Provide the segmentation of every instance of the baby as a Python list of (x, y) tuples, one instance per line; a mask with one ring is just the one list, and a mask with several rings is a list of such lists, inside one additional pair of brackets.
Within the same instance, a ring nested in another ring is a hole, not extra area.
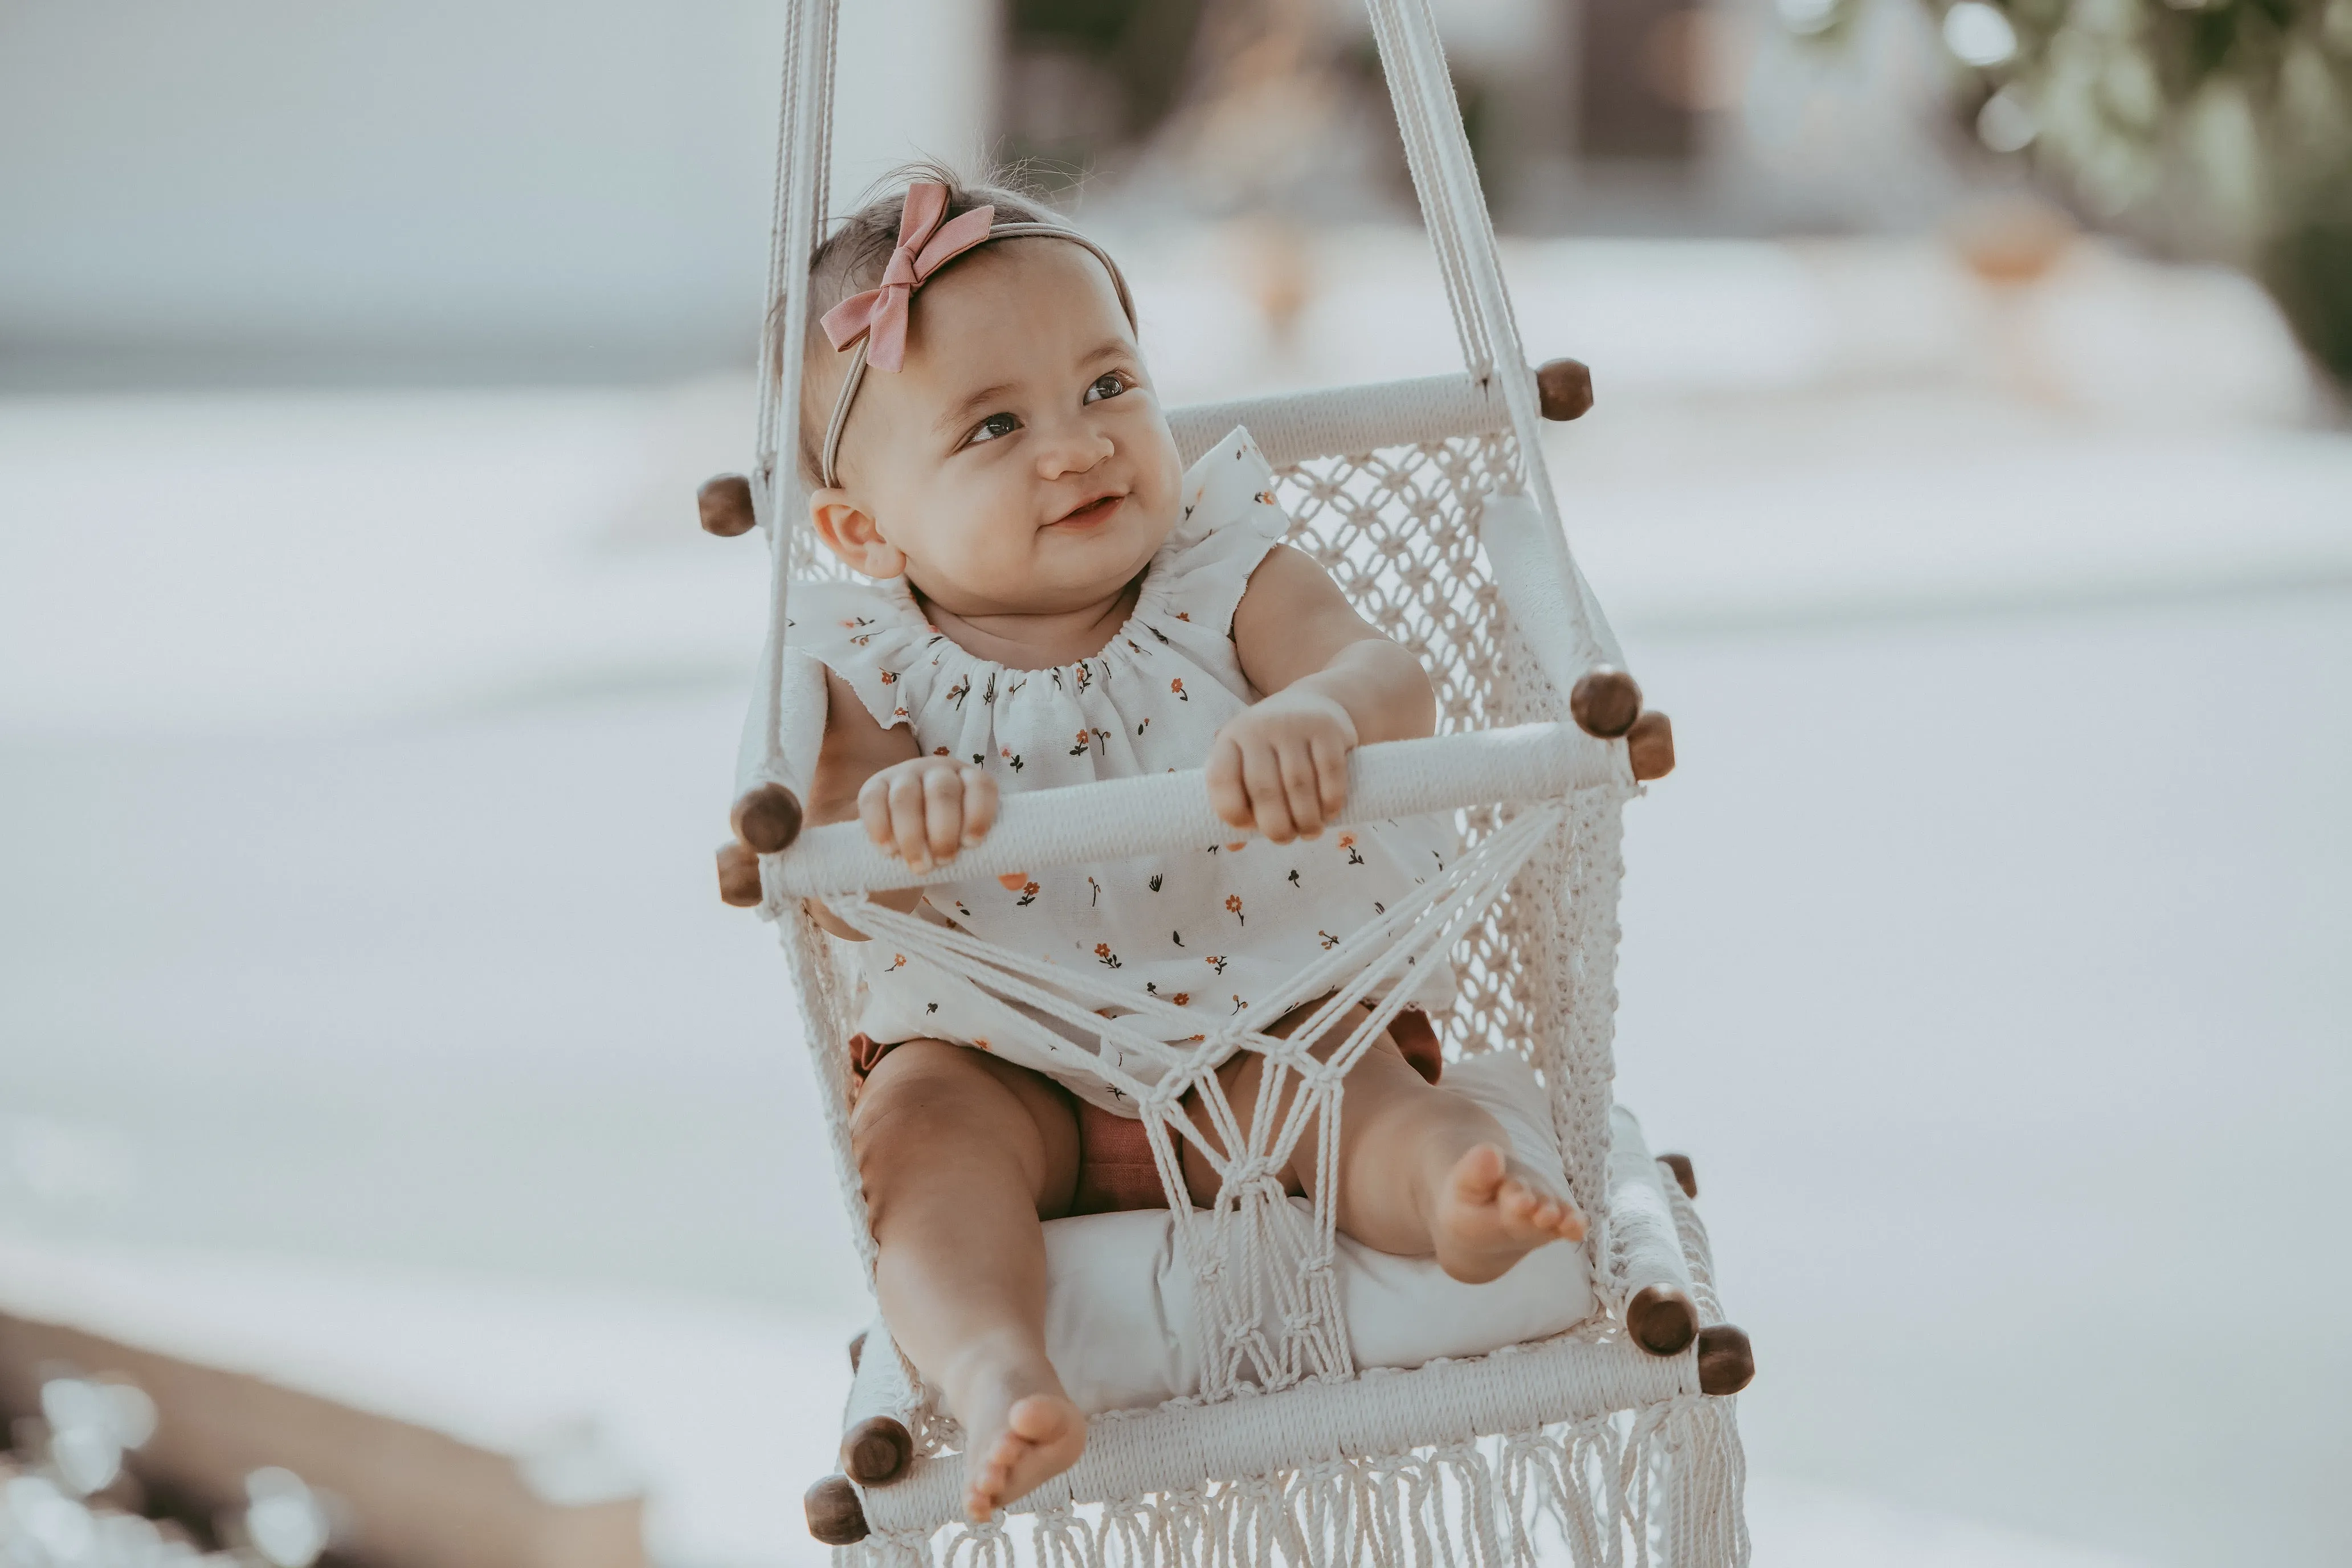
[[(1186, 472), (1145, 367), (1124, 282), (1106, 253), (1018, 196), (925, 169), (903, 193), (858, 211), (817, 253), (800, 450), (816, 535), (872, 585), (794, 590), (792, 639), (827, 666), (829, 712), (807, 809), (813, 823), (858, 819), (877, 844), (926, 873), (988, 834), (1001, 792), (1205, 765), (1211, 803), (1240, 841), (1179, 854), (878, 895), (874, 901), (1097, 973), (1211, 1022), (1233, 1017), (1381, 912), (1454, 852), (1451, 836), (1424, 821), (1324, 830), (1344, 805), (1350, 749), (1433, 732), (1433, 686), (1416, 659), (1365, 624), (1320, 566), (1287, 546), (1267, 464), (1238, 429)], [(1131, 1101), (1023, 1043), (1016, 1017), (965, 980), (871, 942), (856, 953), (864, 983), (852, 1139), (878, 1250), (877, 1290), (895, 1340), (964, 1426), (970, 1515), (982, 1520), (1076, 1461), (1087, 1426), (1045, 1356), (1044, 1218), (1162, 1202)], [(1444, 1087), (1425, 1011), (1451, 999), (1451, 972), (1431, 963), (1409, 978), (1412, 1003), (1348, 1077), (1333, 1195), (1338, 1227), (1373, 1249), (1434, 1258), (1457, 1279), (1490, 1281), (1538, 1245), (1581, 1237), (1584, 1222), (1553, 1178), (1519, 1166), (1492, 1116)], [(1218, 1073), (1246, 1129), (1261, 1058), (1238, 1051)], [(1289, 1191), (1311, 1194), (1319, 1162), (1311, 1131), (1283, 1174)], [(1218, 1184), (1206, 1159), (1186, 1146), (1184, 1173), (1195, 1203), (1212, 1202)], [(833, 910), (811, 910), (836, 937), (865, 940)], [(1285, 1034), (1314, 1004), (1266, 1023)]]

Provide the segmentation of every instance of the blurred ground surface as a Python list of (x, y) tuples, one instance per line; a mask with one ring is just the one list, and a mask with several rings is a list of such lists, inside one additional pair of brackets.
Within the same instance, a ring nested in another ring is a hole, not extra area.
[[(2352, 1453), (2324, 1397), (2352, 1368), (2311, 1321), (2352, 1282), (2339, 1251), (2347, 1066), (2352, 640), (2352, 438), (2312, 425), (2312, 398), (2260, 300), (2227, 277), (2157, 271), (2085, 248), (2032, 290), (1987, 290), (1932, 247), (1559, 246), (1513, 258), (1530, 350), (1593, 359), (1602, 404), (1549, 449), (1575, 540), (1654, 702), (1675, 714), (1682, 768), (1631, 812), (1620, 1068), (1656, 1145), (1695, 1152), (1727, 1293), (1764, 1368), (1741, 1413), (1756, 1470), (1759, 1563), (2334, 1563), (2352, 1554), (2335, 1481)], [(477, 1381), (527, 1323), (562, 1324), (529, 1400), (579, 1399), (667, 1487), (662, 1539), (681, 1563), (795, 1560), (797, 1530), (709, 1477), (753, 1476), (795, 1493), (839, 1394), (828, 1367), (863, 1307), (784, 984), (765, 930), (710, 897), (745, 668), (760, 637), (761, 550), (693, 535), (684, 497), (743, 449), (744, 389), (715, 384), (657, 391), (0, 403), (0, 1218), (23, 1258), (129, 1258), (122, 1268), (296, 1268), (360, 1325), (394, 1300), (453, 1388)], [(1410, 243), (1373, 237), (1319, 258), (1321, 294), (1286, 350), (1244, 329), (1247, 273), (1213, 245), (1150, 249), (1138, 278), (1171, 398), (1445, 368), (1449, 337)]]
[[(835, 1409), (846, 1377), (843, 1342), (800, 1315), (639, 1289), (582, 1292), (458, 1276), (211, 1256), (177, 1250), (58, 1249), (0, 1242), (0, 1306), (84, 1325), (130, 1342), (212, 1364), (263, 1373), (365, 1410), (426, 1426), (520, 1462), (526, 1472), (557, 1470), (572, 1498), (649, 1490), (646, 1532), (656, 1561), (672, 1568), (730, 1568), (755, 1564), (821, 1568), (831, 1557), (799, 1524), (799, 1482), (835, 1468), (838, 1431), (803, 1413)], [(2126, 1568), (2134, 1559), (1769, 1472), (1751, 1479), (1748, 1502), (1761, 1563), (1822, 1568)]]

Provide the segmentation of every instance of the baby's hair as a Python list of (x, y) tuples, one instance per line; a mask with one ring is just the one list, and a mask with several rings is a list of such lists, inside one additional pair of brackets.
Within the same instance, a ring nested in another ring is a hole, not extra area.
[(994, 206), (994, 224), (1034, 223), (1060, 224), (1063, 220), (1034, 196), (1003, 183), (1019, 179), (1018, 170), (995, 168), (985, 181), (971, 180), (943, 163), (928, 160), (899, 165), (869, 186), (862, 201), (816, 248), (811, 262), (805, 304), (807, 331), (801, 370), (803, 389), (798, 436), (798, 466), (803, 481), (813, 489), (823, 485), (823, 448), (834, 398), (835, 377), (827, 374), (841, 359), (817, 324), (819, 317), (846, 298), (879, 284), (895, 247), (907, 191), (914, 183), (933, 182), (947, 188), (947, 203), (942, 222), (981, 206)]

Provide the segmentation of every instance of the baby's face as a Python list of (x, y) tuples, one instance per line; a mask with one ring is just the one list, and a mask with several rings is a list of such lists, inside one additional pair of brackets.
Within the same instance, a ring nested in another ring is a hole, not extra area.
[(1070, 611), (1098, 603), (1143, 570), (1175, 524), (1181, 472), (1171, 432), (1144, 372), (1139, 348), (1103, 264), (1081, 246), (1047, 238), (1005, 240), (961, 259), (915, 293), (903, 370), (867, 372), (849, 418), (838, 462), (842, 483), (812, 498), (820, 533), (854, 566), (876, 577), (904, 574), (925, 597), (960, 616)]

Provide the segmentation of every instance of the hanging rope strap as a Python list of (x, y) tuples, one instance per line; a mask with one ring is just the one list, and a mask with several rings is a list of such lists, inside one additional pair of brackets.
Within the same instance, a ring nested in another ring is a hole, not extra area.
[(792, 0), (788, 3), (767, 295), (760, 342), (755, 464), (751, 479), (755, 515), (771, 547), (771, 621), (755, 697), (761, 742), (745, 784), (787, 783), (782, 705), (788, 604), (803, 500), (797, 460), (802, 363), (808, 325), (808, 268), (828, 210), (838, 0)]
[(1620, 660), (1613, 636), (1573, 561), (1543, 454), (1541, 405), (1508, 299), (1491, 220), (1428, 0), (1368, 0), (1374, 33), (1419, 200), (1441, 271), (1465, 364), (1474, 376), (1496, 379), (1510, 413), (1522, 473), (1522, 488), (1539, 510), (1553, 569), (1561, 584), (1572, 585), (1567, 631), (1575, 647), (1574, 664), (1580, 671)]

